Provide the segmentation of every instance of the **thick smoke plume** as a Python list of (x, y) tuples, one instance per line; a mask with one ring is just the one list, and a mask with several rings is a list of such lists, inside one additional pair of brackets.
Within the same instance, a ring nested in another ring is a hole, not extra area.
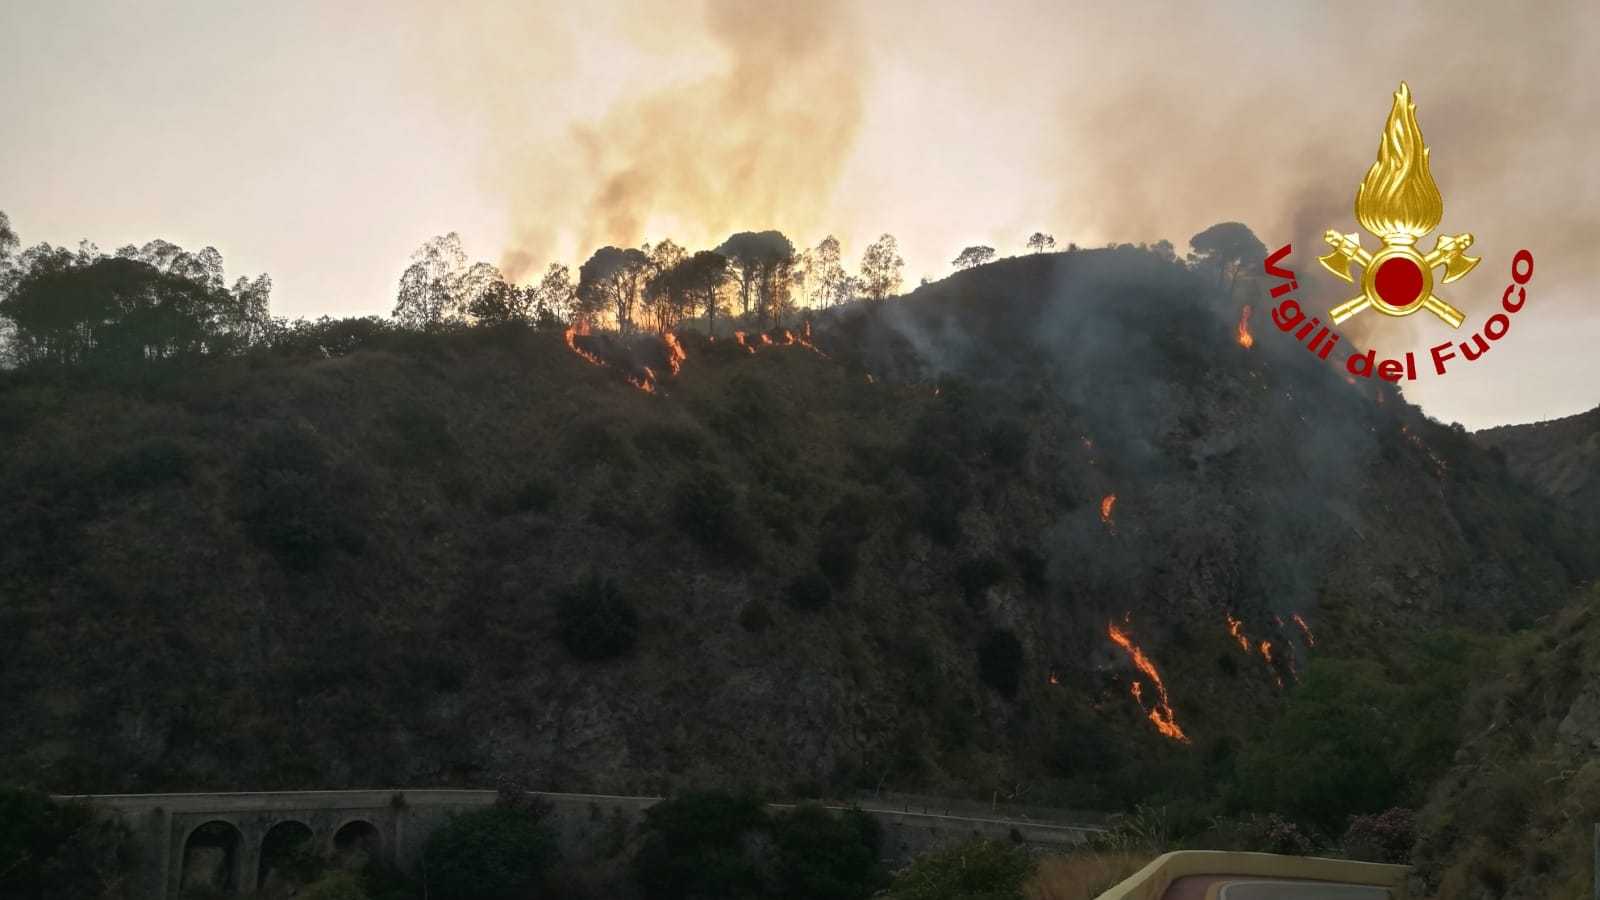
[(709, 62), (711, 72), (622, 97), (603, 107), (578, 108), (562, 134), (539, 140), (526, 105), (496, 104), (484, 113), (496, 155), (490, 187), (507, 202), (512, 236), (501, 263), (508, 276), (520, 279), (559, 250), (579, 256), (605, 244), (631, 245), (667, 236), (694, 246), (712, 246), (735, 230), (774, 226), (805, 234), (824, 228), (835, 179), (852, 148), (862, 117), (861, 40), (841, 3), (778, 5), (736, 0), (710, 0), (703, 6), (702, 33), (686, 28), (677, 39), (690, 53), (668, 51), (660, 57), (664, 80), (682, 71), (685, 56)]

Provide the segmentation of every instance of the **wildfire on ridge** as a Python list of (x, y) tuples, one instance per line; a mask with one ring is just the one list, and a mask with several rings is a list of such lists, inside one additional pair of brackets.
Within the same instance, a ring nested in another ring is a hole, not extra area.
[[(609, 367), (607, 362), (598, 355), (578, 345), (578, 338), (588, 336), (591, 329), (586, 321), (580, 321), (566, 329), (564, 336), (566, 344), (573, 353), (594, 366), (605, 368)], [(659, 378), (653, 368), (640, 365), (637, 373), (624, 375), (624, 379), (631, 385), (647, 393), (655, 394)], [(675, 335), (669, 332), (662, 336), (671, 373), (677, 375), (686, 356)]]
[(1140, 681), (1133, 681), (1130, 691), (1148, 718), (1162, 735), (1170, 739), (1188, 744), (1190, 740), (1175, 720), (1175, 715), (1170, 703), (1167, 690), (1155, 665), (1131, 639), (1128, 635), (1113, 623), (1108, 623), (1107, 628), (1108, 637), (1126, 652), (1137, 669), (1149, 679), (1156, 691), (1156, 702), (1147, 708), (1143, 695), (1143, 687)]
[(1239, 321), (1237, 327), (1237, 342), (1240, 346), (1248, 349), (1254, 345), (1254, 339), (1248, 327), (1248, 323), (1252, 310), (1252, 306), (1247, 304), (1242, 307)]
[(1315, 647), (1317, 642), (1310, 628), (1302, 616), (1298, 613), (1292, 613), (1291, 618), (1299, 627), (1303, 633), (1308, 647)]
[(576, 342), (577, 337), (586, 336), (591, 332), (587, 321), (581, 321), (567, 328), (564, 336), (566, 344), (572, 352), (594, 365), (604, 367), (606, 363), (596, 355), (579, 347)]
[(1108, 526), (1114, 527), (1113, 511), (1117, 500), (1117, 496), (1114, 492), (1104, 496), (1100, 502), (1100, 517), (1102, 522)]

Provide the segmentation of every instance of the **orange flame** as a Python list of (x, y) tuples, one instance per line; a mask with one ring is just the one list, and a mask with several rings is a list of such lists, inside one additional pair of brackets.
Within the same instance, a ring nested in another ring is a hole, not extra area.
[(1051, 685), (1060, 685), (1060, 679), (1055, 671), (1048, 672), (1047, 683)]
[(681, 371), (682, 364), (686, 359), (686, 354), (675, 334), (668, 332), (662, 335), (667, 352), (667, 362), (671, 374), (675, 376)]
[(1189, 739), (1177, 723), (1169, 699), (1167, 690), (1155, 665), (1129, 637), (1126, 633), (1113, 624), (1107, 624), (1108, 637), (1126, 652), (1137, 669), (1146, 676), (1153, 685), (1157, 696), (1155, 704), (1147, 708), (1144, 701), (1142, 684), (1138, 681), (1132, 682), (1131, 693), (1159, 733), (1173, 740), (1188, 743)]
[(565, 343), (572, 352), (594, 365), (604, 367), (606, 363), (596, 355), (579, 347), (576, 342), (578, 336), (587, 336), (590, 332), (587, 321), (581, 321), (565, 330)]
[(738, 345), (746, 349), (749, 353), (753, 354), (756, 352), (754, 347), (749, 344), (746, 339), (746, 333), (742, 331), (734, 331), (733, 334), (735, 341)]
[(1301, 615), (1297, 613), (1293, 613), (1291, 618), (1299, 627), (1303, 633), (1308, 647), (1315, 647), (1317, 643), (1315, 638), (1311, 630), (1306, 622)]
[(1230, 615), (1225, 614), (1229, 627), (1230, 634), (1245, 652), (1250, 652), (1250, 643), (1248, 639), (1242, 632), (1242, 622)]
[(1100, 517), (1103, 523), (1114, 528), (1113, 512), (1117, 499), (1115, 492), (1104, 496), (1100, 502)]
[(1284, 684), (1282, 679), (1274, 665), (1274, 661), (1272, 651), (1272, 644), (1264, 640), (1260, 642), (1259, 650), (1270, 670), (1278, 687), (1282, 688)]
[(1237, 327), (1237, 342), (1240, 346), (1248, 349), (1254, 345), (1254, 339), (1248, 327), (1248, 322), (1253, 308), (1247, 304), (1242, 307), (1239, 321)]

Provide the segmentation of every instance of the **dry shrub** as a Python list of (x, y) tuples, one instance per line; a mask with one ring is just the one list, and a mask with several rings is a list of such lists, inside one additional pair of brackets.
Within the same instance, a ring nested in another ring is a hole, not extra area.
[(1034, 875), (1025, 886), (1024, 893), (1028, 900), (1093, 900), (1106, 890), (1130, 876), (1149, 863), (1152, 857), (1148, 854), (1113, 851), (1093, 851), (1085, 850), (1064, 856), (1051, 856), (1041, 859)]

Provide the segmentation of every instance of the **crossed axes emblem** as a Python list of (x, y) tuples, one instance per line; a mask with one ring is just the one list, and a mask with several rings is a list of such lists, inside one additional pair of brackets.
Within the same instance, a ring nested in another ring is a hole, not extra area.
[(1425, 255), (1418, 254), (1407, 240), (1409, 235), (1386, 235), (1384, 246), (1372, 254), (1361, 245), (1358, 232), (1344, 234), (1328, 229), (1323, 238), (1334, 250), (1318, 260), (1325, 268), (1346, 282), (1356, 283), (1349, 269), (1352, 262), (1363, 267), (1362, 294), (1336, 306), (1330, 312), (1333, 324), (1339, 324), (1371, 306), (1386, 315), (1406, 316), (1420, 308), (1426, 308), (1454, 328), (1462, 324), (1464, 316), (1458, 309), (1432, 292), (1432, 270), (1440, 266), (1445, 268), (1441, 283), (1450, 283), (1468, 274), (1482, 259), (1465, 254), (1474, 242), (1473, 234), (1440, 235), (1432, 251)]

